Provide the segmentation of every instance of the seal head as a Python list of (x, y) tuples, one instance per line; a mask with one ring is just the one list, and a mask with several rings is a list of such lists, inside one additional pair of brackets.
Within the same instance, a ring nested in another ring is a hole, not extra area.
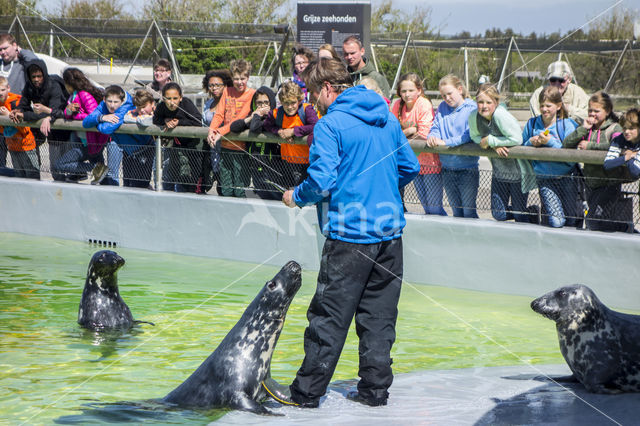
[(135, 323), (130, 310), (119, 294), (117, 275), (117, 271), (125, 264), (125, 260), (115, 252), (107, 250), (103, 250), (95, 253), (90, 261), (78, 313), (78, 323), (82, 326), (92, 330), (115, 329), (128, 329)]
[(240, 319), (214, 351), (191, 376), (164, 398), (165, 402), (185, 407), (204, 409), (229, 407), (229, 408), (249, 411), (260, 414), (266, 414), (270, 412), (258, 402), (267, 396), (262, 386), (263, 379), (270, 377), (271, 360), (290, 304), (301, 285), (301, 267), (297, 262), (290, 261), (270, 280), (263, 287), (245, 311)]
[(561, 353), (577, 380), (582, 383), (589, 392), (600, 393), (640, 392), (640, 316), (621, 313), (607, 308), (587, 286), (577, 284), (559, 288), (532, 301), (530, 308), (555, 322)]

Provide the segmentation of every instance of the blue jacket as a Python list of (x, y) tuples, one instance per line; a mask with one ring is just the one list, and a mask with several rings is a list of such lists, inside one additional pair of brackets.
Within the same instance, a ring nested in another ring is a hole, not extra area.
[(111, 139), (117, 143), (126, 153), (130, 155), (136, 151), (142, 146), (150, 144), (153, 140), (149, 135), (139, 135), (119, 134), (113, 133), (123, 124), (126, 113), (134, 109), (133, 100), (129, 93), (125, 92), (126, 96), (124, 103), (113, 113), (120, 119), (117, 124), (106, 122), (100, 122), (101, 116), (110, 114), (105, 102), (103, 100), (94, 111), (83, 120), (82, 124), (84, 128), (89, 128), (96, 127), (99, 132), (104, 134), (111, 135)]
[(318, 219), (322, 233), (329, 238), (355, 243), (368, 244), (399, 238), (406, 223), (399, 189), (409, 183), (418, 174), (420, 167), (398, 121), (390, 112), (384, 98), (360, 85), (343, 91), (331, 105), (326, 115), (315, 125), (313, 143), (310, 149), (310, 162), (307, 179), (294, 189), (294, 200), (298, 206), (317, 204)]
[[(472, 142), (470, 135), (469, 123), (468, 122), (470, 114), (477, 109), (476, 103), (470, 99), (466, 99), (463, 103), (455, 109), (451, 107), (444, 101), (440, 103), (437, 109), (433, 125), (428, 136), (433, 136), (443, 140), (447, 146), (453, 147)], [(440, 159), (443, 168), (452, 169), (467, 169), (478, 168), (478, 163), (479, 157), (475, 156), (448, 155), (443, 154)]]
[[(562, 140), (579, 126), (573, 119), (558, 119), (548, 128), (551, 138), (545, 147), (549, 148), (562, 148)], [(530, 161), (536, 175), (547, 176), (562, 176), (568, 174), (576, 163), (560, 162), (536, 161)], [(523, 131), (523, 145), (528, 146), (532, 146), (530, 139), (546, 130), (541, 116), (537, 116), (528, 120)]]

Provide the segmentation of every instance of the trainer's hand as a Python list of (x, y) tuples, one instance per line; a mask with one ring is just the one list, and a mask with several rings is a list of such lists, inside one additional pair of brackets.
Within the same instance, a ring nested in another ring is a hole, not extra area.
[(291, 208), (295, 208), (296, 207), (296, 203), (293, 199), (293, 190), (288, 190), (283, 193), (283, 195), (282, 200), (284, 204)]

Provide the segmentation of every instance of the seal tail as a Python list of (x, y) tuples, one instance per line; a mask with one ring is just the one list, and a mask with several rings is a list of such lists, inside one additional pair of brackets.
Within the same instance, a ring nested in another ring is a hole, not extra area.
[(151, 324), (149, 325), (154, 326), (156, 325), (152, 322), (147, 321), (143, 321), (135, 320), (134, 323), (135, 325), (142, 324)]

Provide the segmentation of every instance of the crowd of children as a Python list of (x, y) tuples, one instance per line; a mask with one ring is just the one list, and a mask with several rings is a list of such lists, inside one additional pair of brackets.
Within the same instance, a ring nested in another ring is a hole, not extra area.
[[(25, 86), (21, 93), (13, 93), (7, 79), (0, 76), (0, 113), (15, 122), (43, 120), (39, 128), (0, 126), (17, 176), (39, 179), (41, 145), (47, 139), (51, 174), (55, 180), (75, 181), (92, 177), (94, 184), (120, 185), (149, 188), (155, 168), (155, 144), (151, 136), (116, 133), (124, 122), (144, 127), (153, 124), (170, 130), (178, 126), (208, 126), (208, 138), (163, 137), (162, 185), (165, 190), (207, 193), (216, 181), (218, 195), (244, 198), (249, 187), (262, 199), (280, 199), (280, 191), (304, 181), (309, 163), (309, 151), (313, 144), (313, 127), (323, 114), (313, 104), (316, 94), (308, 92), (304, 82), (306, 67), (313, 61), (338, 55), (326, 46), (317, 59), (312, 50), (296, 45), (291, 61), (294, 78), (273, 91), (270, 87), (249, 88), (250, 63), (242, 59), (232, 61), (228, 70), (210, 70), (203, 79), (203, 91), (209, 96), (200, 112), (171, 78), (171, 62), (161, 59), (154, 67), (154, 82), (131, 95), (118, 86), (99, 89), (77, 68), (66, 68), (62, 79), (49, 75), (42, 59), (30, 59), (24, 63)], [(611, 98), (604, 91), (593, 94), (589, 100), (588, 117), (579, 124), (569, 117), (560, 90), (553, 84), (542, 89), (538, 97), (540, 114), (530, 119), (522, 131), (518, 122), (507, 110), (495, 85), (481, 83), (473, 100), (460, 78), (446, 74), (437, 85), (442, 99), (435, 111), (419, 76), (411, 72), (400, 77), (396, 86), (397, 101), (391, 102), (375, 80), (364, 77), (360, 83), (384, 97), (408, 139), (422, 138), (429, 147), (455, 147), (471, 143), (496, 153), (491, 156), (491, 214), (497, 221), (541, 222), (552, 227), (573, 226), (606, 231), (633, 231), (632, 218), (620, 217), (622, 182), (631, 182), (640, 176), (639, 110), (630, 109), (618, 120)], [(419, 153), (420, 174), (414, 181), (414, 189), (426, 214), (447, 215), (443, 201), (445, 194), (453, 217), (478, 218), (476, 203), (479, 186), (479, 157), (472, 155), (445, 155)], [(604, 165), (508, 159), (510, 147), (519, 145), (541, 148), (562, 148), (607, 151)], [(246, 142), (227, 137), (247, 130), (254, 136), (264, 133), (280, 137), (282, 143)], [(82, 121), (85, 132), (52, 131), (50, 124), (56, 118)], [(529, 192), (538, 188), (540, 207), (529, 205)], [(306, 137), (304, 145), (294, 139)]]

